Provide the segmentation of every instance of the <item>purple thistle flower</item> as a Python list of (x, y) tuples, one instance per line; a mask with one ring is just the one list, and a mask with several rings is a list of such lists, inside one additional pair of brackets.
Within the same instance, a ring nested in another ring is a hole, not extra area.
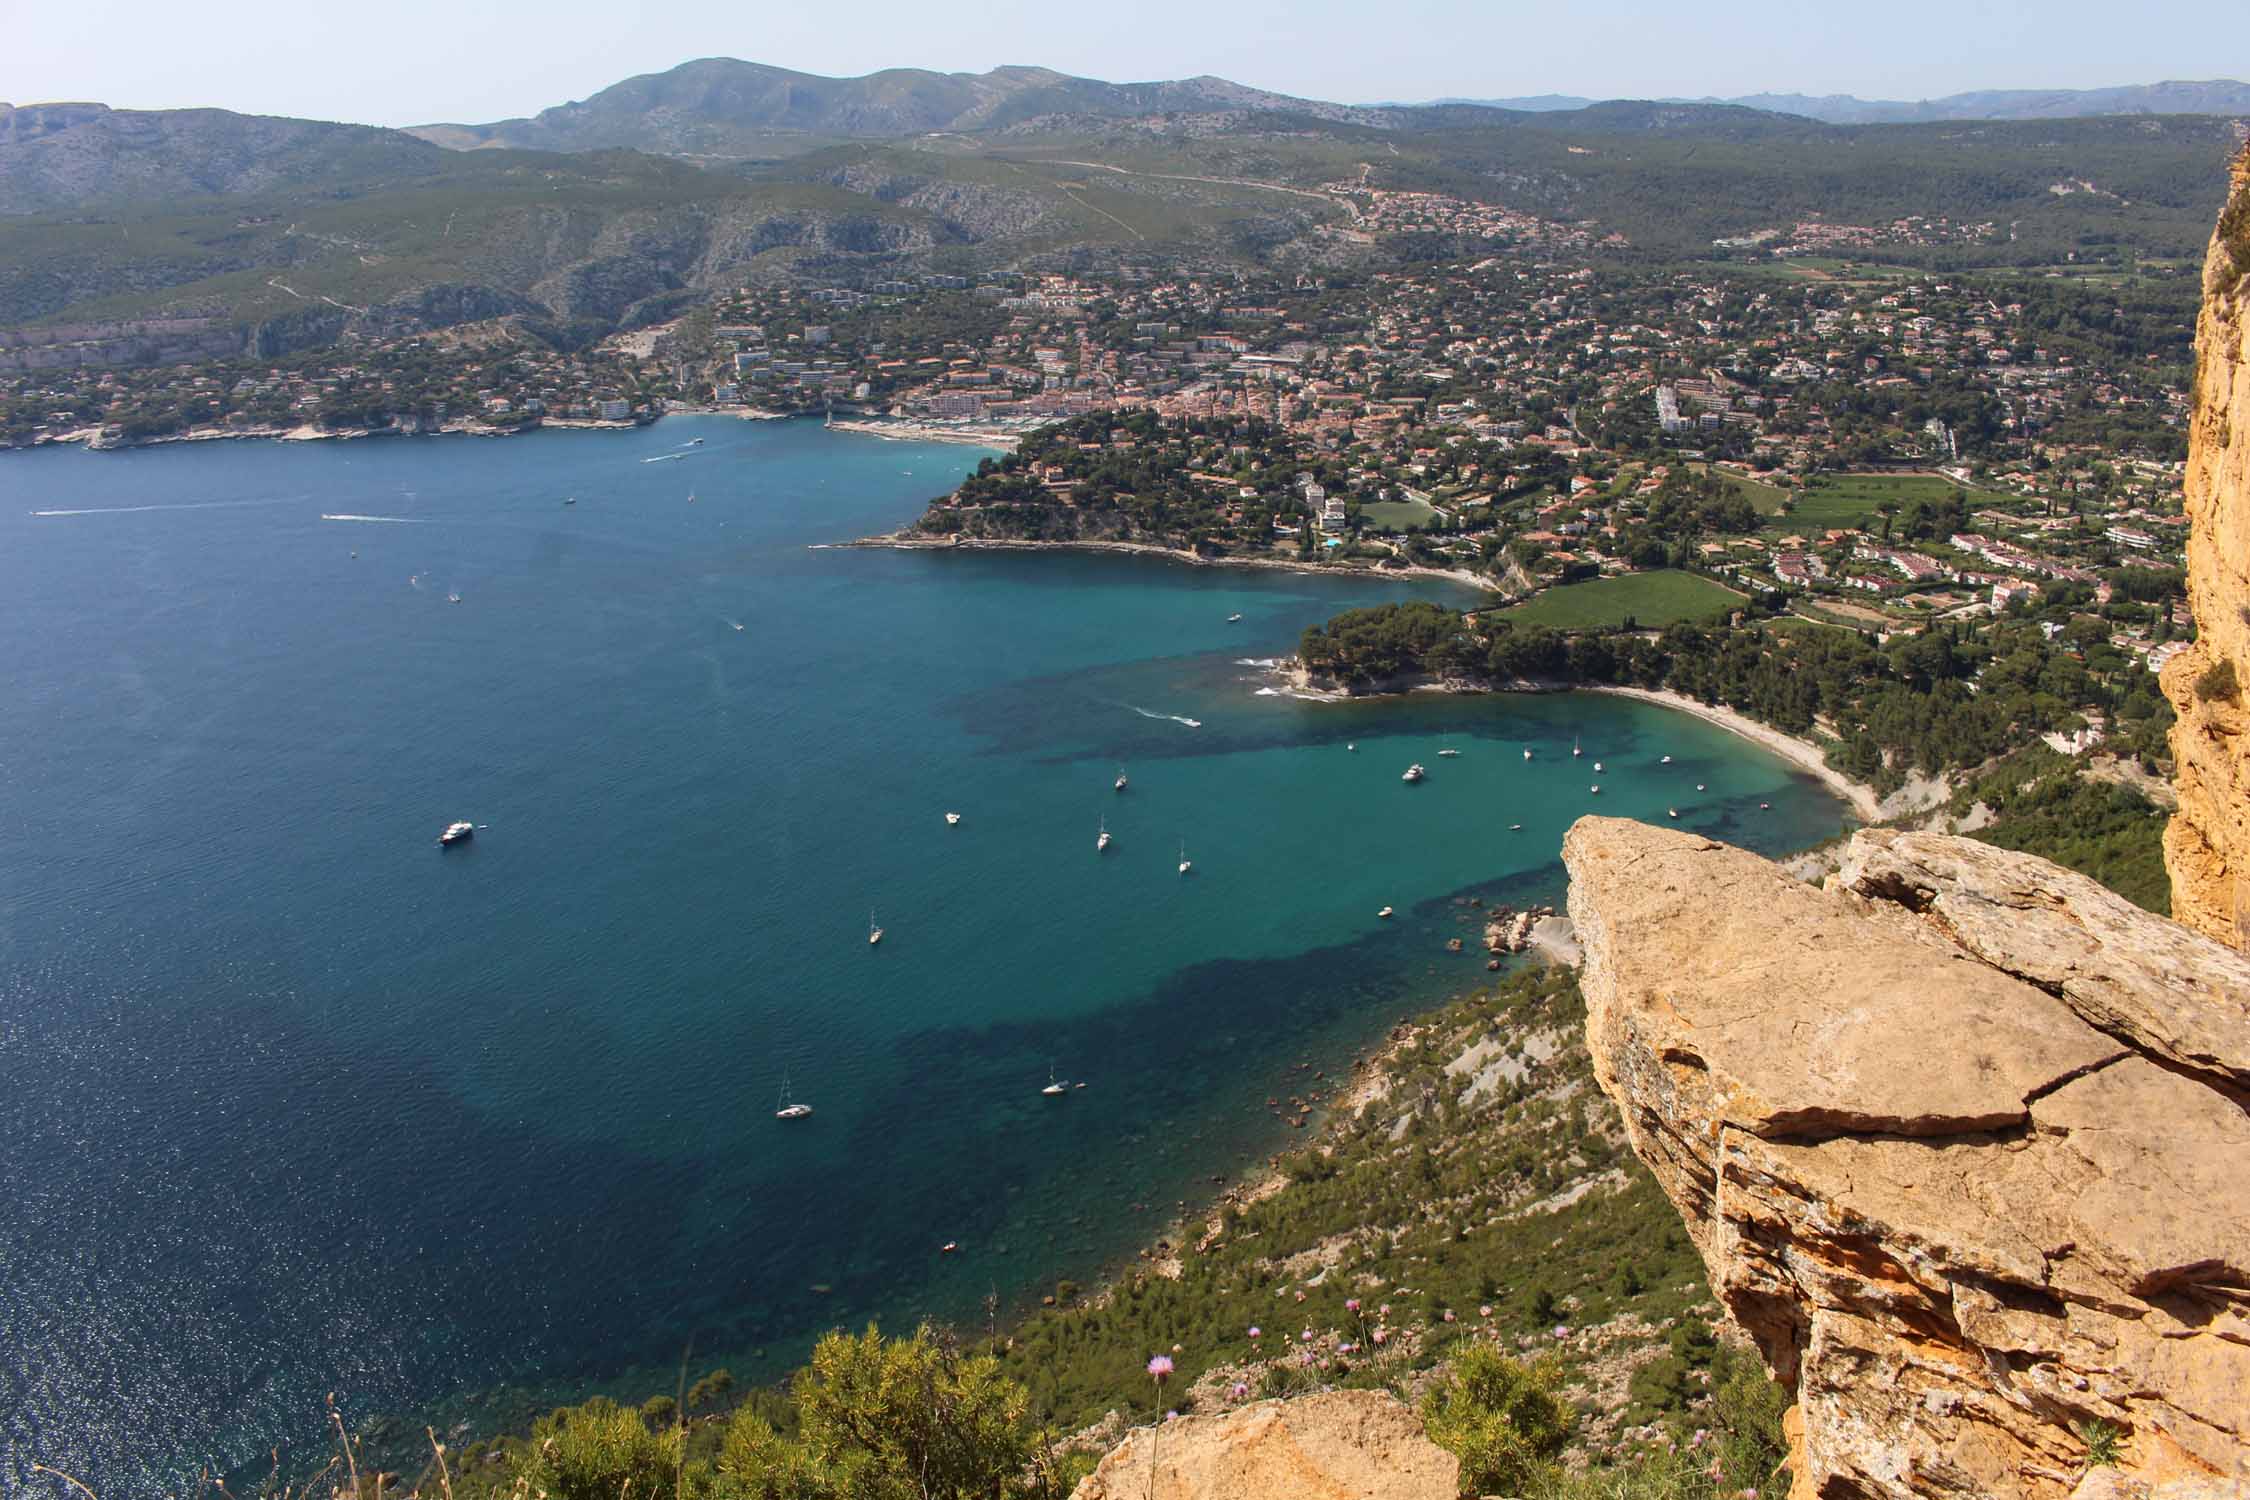
[(1362, 1305), (1360, 1299), (1354, 1298), (1350, 1298), (1344, 1303), (1345, 1308), (1348, 1312), (1357, 1313), (1360, 1309)]
[(1147, 1365), (1147, 1371), (1154, 1378), (1159, 1381), (1173, 1372), (1175, 1367), (1172, 1359), (1168, 1355), (1158, 1354), (1150, 1359)]
[(1240, 1400), (1248, 1396), (1249, 1390), (1247, 1383), (1237, 1382), (1231, 1388), (1231, 1393), (1234, 1399)]
[(1251, 1325), (1248, 1330), (1248, 1336), (1254, 1340), (1262, 1337), (1262, 1331), (1257, 1325)]

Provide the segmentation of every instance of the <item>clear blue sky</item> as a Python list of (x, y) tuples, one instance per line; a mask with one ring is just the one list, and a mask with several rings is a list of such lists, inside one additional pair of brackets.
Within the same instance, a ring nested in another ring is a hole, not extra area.
[(1847, 7), (1808, 0), (1630, 3), (1626, 0), (1293, 0), (1005, 0), (966, 4), (874, 0), (806, 5), (736, 0), (395, 0), (379, 5), (304, 4), (302, 0), (0, 0), (0, 100), (92, 99), (132, 108), (200, 105), (390, 125), (507, 118), (587, 95), (614, 81), (700, 56), (730, 56), (823, 74), (858, 74), (893, 65), (976, 72), (1003, 63), (1030, 63), (1117, 82), (1211, 73), (1281, 92), (1349, 102), (1566, 93), (1603, 97), (1732, 95), (1768, 90), (1919, 99), (1981, 87), (2083, 87), (2250, 75), (2250, 29), (2241, 0), (1910, 0)]

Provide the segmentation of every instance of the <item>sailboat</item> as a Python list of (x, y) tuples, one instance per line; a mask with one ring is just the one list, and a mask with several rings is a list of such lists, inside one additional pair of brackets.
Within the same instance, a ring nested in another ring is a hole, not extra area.
[(1527, 747), (1523, 751), (1523, 758), (1528, 762), (1534, 757), (1531, 748)]
[(1442, 758), (1449, 758), (1456, 757), (1461, 753), (1458, 749), (1451, 746), (1449, 742), (1441, 741), (1441, 748), (1437, 753)]
[(1574, 736), (1573, 751), (1572, 751), (1574, 758), (1580, 757), (1582, 753), (1581, 745), (1577, 737)]
[(1183, 876), (1191, 871), (1192, 863), (1186, 856), (1184, 850), (1184, 838), (1180, 845), (1180, 855), (1178, 867), (1178, 873)]
[(1044, 1095), (1051, 1097), (1058, 1097), (1066, 1095), (1069, 1091), (1069, 1086), (1057, 1079), (1055, 1071), (1051, 1065), (1050, 1072), (1050, 1082), (1039, 1091)]
[(1129, 779), (1125, 772), (1124, 768), (1120, 766), (1114, 785), (1114, 791), (1121, 792), (1127, 790)]
[(789, 1077), (785, 1074), (775, 1114), (777, 1120), (794, 1120), (812, 1116), (813, 1110), (809, 1105), (792, 1102)]
[(1112, 841), (1112, 836), (1106, 831), (1106, 819), (1098, 820), (1097, 853), (1105, 853)]
[(868, 941), (870, 946), (879, 944), (884, 934), (883, 930), (876, 922), (874, 911), (871, 907)]

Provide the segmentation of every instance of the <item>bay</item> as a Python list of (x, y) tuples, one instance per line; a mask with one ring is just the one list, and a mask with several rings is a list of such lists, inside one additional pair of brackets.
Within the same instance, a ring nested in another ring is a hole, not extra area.
[[(820, 549), (905, 522), (977, 460), (977, 450), (837, 435), (812, 424), (676, 418), (630, 433), (31, 452), (0, 462), (0, 1473), (40, 1460), (122, 1494), (318, 1450), (327, 1392), (350, 1417), (490, 1425), (586, 1390), (668, 1390), (680, 1359), (770, 1375), (829, 1326), (981, 1318), (1115, 1263), (1212, 1183), (1296, 1138), (1264, 1101), (1314, 1087), (1397, 1019), (1482, 977), (1466, 898), (1559, 900), (1561, 832), (1584, 811), (1664, 819), (1774, 853), (1836, 832), (1845, 810), (1812, 781), (1720, 729), (1643, 704), (1580, 695), (1312, 703), (1274, 693), (1263, 666), (1337, 609), (1394, 598), (1466, 599), (1448, 584), (1186, 567), (1122, 557)], [(455, 817), (480, 825), (472, 843), (441, 852), (435, 834)], [(772, 1118), (785, 1078), (810, 1120)]]

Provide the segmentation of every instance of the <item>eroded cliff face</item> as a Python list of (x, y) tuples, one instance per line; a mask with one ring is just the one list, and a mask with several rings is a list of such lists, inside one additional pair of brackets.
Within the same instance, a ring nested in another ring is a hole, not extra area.
[(1072, 1500), (1246, 1500), (1456, 1500), (1459, 1460), (1430, 1441), (1413, 1409), (1384, 1392), (1343, 1389), (1289, 1401), (1264, 1401), (1217, 1415), (1192, 1417), (1132, 1431), (1076, 1489)]
[[(2141, 1495), (2237, 1495), (2250, 1463), (2250, 960), (2043, 861), (1958, 838), (1877, 831), (1857, 835), (1828, 890), (1803, 885), (1763, 858), (1676, 830), (1589, 817), (1564, 842), (1596, 1077), (1622, 1113), (1632, 1144), (1681, 1211), (1719, 1297), (1795, 1397), (1796, 1495), (1842, 1497)], [(2090, 1468), (2092, 1439), (2115, 1429), (2118, 1468)]]
[(2167, 829), (2165, 847), (2177, 919), (2237, 949), (2250, 947), (2250, 465), (2250, 150), (2234, 166), (2233, 190), (2207, 257), (2186, 488), (2189, 594), (2200, 637), (2162, 672), (2163, 687), (2179, 716), (2171, 736), (2180, 806)]

